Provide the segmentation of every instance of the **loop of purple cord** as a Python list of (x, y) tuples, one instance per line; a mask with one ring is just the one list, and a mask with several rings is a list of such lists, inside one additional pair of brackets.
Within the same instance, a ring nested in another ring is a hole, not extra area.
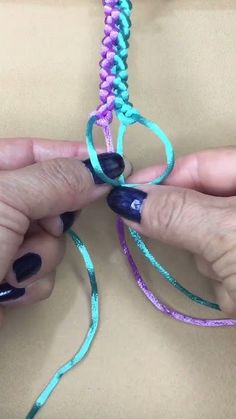
[[(97, 125), (102, 127), (108, 152), (114, 151), (114, 148), (110, 126), (112, 122), (115, 109), (115, 104), (114, 83), (115, 77), (113, 70), (115, 63), (117, 40), (119, 33), (117, 25), (120, 13), (118, 8), (119, 0), (103, 0), (105, 19), (105, 35), (102, 42), (100, 68), (100, 91), (99, 95), (101, 104), (94, 113), (97, 118)], [(181, 313), (169, 307), (160, 301), (152, 292), (148, 287), (141, 275), (133, 258), (125, 238), (124, 222), (118, 217), (117, 224), (117, 232), (121, 248), (129, 264), (135, 280), (140, 289), (157, 310), (174, 319), (191, 325), (206, 327), (215, 327), (236, 326), (236, 319), (215, 319), (217, 320), (195, 318)]]

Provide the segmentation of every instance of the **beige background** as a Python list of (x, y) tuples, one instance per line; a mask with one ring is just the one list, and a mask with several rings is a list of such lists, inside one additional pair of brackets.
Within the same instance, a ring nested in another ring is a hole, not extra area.
[[(100, 202), (96, 207), (85, 210), (79, 222), (78, 230), (91, 251), (96, 266), (101, 297), (101, 326), (95, 343), (86, 361), (65, 378), (38, 418), (100, 419), (232, 419), (236, 417), (236, 330), (207, 330), (189, 327), (170, 320), (157, 313), (138, 290), (120, 253), (115, 235), (113, 214)], [(134, 104), (162, 126), (173, 141), (177, 155), (208, 147), (235, 144), (235, 132), (236, 90), (235, 86), (236, 0), (135, 0), (132, 42), (130, 53), (130, 88)], [(97, 93), (99, 48), (103, 25), (101, 0), (0, 0), (0, 137), (31, 136), (53, 138), (82, 139), (88, 114), (98, 104)], [(0, 336), (0, 419), (22, 419), (35, 398), (51, 375), (80, 345), (88, 324), (88, 291), (87, 280), (81, 260), (70, 245), (67, 257), (59, 271), (55, 292), (50, 300), (37, 306), (10, 312)], [(212, 297), (210, 286), (195, 270), (190, 256), (155, 243), (150, 243), (155, 253), (177, 278), (193, 290), (206, 297)], [(128, 136), (126, 153), (137, 168), (163, 160), (161, 146), (143, 129), (132, 128)], [(177, 308), (194, 315), (214, 316), (209, 310), (196, 307), (165, 284), (147, 264), (140, 260), (140, 267), (152, 289)]]

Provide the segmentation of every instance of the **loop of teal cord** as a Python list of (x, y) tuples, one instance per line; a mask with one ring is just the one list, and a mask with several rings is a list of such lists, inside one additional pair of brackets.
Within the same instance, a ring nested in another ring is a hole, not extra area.
[(93, 263), (86, 247), (78, 236), (73, 230), (69, 231), (69, 235), (73, 241), (76, 247), (81, 254), (83, 258), (86, 267), (90, 282), (91, 290), (91, 322), (86, 336), (82, 345), (79, 350), (68, 362), (58, 369), (58, 370), (53, 376), (47, 385), (36, 400), (29, 413), (27, 414), (26, 419), (33, 419), (42, 407), (43, 407), (54, 390), (59, 383), (63, 376), (79, 363), (81, 362), (88, 352), (95, 337), (98, 328), (99, 320), (99, 301), (97, 285), (95, 272)]
[[(141, 116), (142, 115), (135, 114), (132, 118), (132, 123), (137, 123), (142, 125), (146, 127), (156, 135), (160, 139), (163, 144), (165, 148), (167, 164), (165, 169), (163, 173), (158, 177), (147, 183), (150, 185), (154, 185), (162, 183), (170, 174), (174, 166), (174, 153), (173, 148), (166, 134), (162, 131), (160, 127), (153, 122)], [(115, 187), (116, 186), (137, 187), (142, 184), (135, 184), (127, 183), (121, 178), (117, 180), (114, 180), (107, 176), (104, 172), (99, 161), (97, 153), (95, 147), (93, 137), (93, 128), (96, 122), (96, 116), (91, 116), (88, 122), (86, 132), (86, 140), (88, 152), (93, 167), (97, 174), (104, 182), (109, 184)], [(118, 135), (117, 148), (117, 152), (123, 156), (123, 147), (124, 137), (128, 127), (123, 121), (122, 115), (117, 114), (121, 122)]]

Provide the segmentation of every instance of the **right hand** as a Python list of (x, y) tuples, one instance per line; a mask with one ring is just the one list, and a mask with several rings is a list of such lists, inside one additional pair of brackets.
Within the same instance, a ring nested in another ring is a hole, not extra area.
[[(144, 186), (137, 189), (120, 187), (113, 190), (108, 197), (108, 203), (113, 210), (124, 218), (125, 223), (142, 234), (169, 244), (188, 250), (193, 253), (199, 270), (204, 275), (212, 279), (221, 310), (229, 314), (236, 314), (236, 147), (204, 151), (178, 159), (175, 168), (163, 186)], [(156, 166), (134, 173), (128, 181), (134, 183), (145, 183), (161, 174), (164, 167)]]

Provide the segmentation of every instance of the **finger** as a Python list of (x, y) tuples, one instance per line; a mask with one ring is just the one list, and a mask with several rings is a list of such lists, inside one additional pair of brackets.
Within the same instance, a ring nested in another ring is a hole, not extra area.
[(63, 238), (58, 239), (44, 232), (39, 233), (41, 234), (34, 235), (25, 240), (6, 276), (6, 281), (14, 287), (25, 288), (30, 284), (45, 277), (49, 273), (55, 270), (63, 258), (65, 249), (65, 243)]
[[(55, 282), (55, 272), (51, 272), (44, 277), (37, 281), (29, 285), (24, 289), (24, 293), (16, 297), (17, 293), (21, 289), (17, 288), (17, 289), (8, 284), (0, 284), (0, 296), (1, 298), (1, 290), (3, 287), (3, 285), (7, 285), (4, 287), (9, 289), (8, 299), (6, 296), (4, 300), (0, 298), (0, 301), (1, 306), (0, 310), (5, 306), (9, 307), (13, 306), (17, 306), (26, 305), (37, 302), (49, 298), (53, 290)], [(13, 299), (13, 293), (15, 296)]]
[[(12, 171), (5, 171), (1, 173), (0, 180), (0, 244), (1, 248), (0, 259), (0, 281), (4, 278), (8, 269), (9, 262), (14, 258), (19, 248), (22, 244), (24, 237), (29, 227), (30, 221), (34, 221), (53, 216), (58, 216), (67, 212), (72, 212), (82, 208), (92, 202), (101, 197), (108, 192), (110, 187), (106, 185), (97, 185), (98, 180), (92, 169), (89, 161), (83, 163), (77, 158), (66, 158), (60, 159), (50, 160)], [(119, 176), (123, 171), (125, 175), (131, 170), (131, 166), (126, 166), (124, 171), (125, 163), (121, 156), (115, 153), (106, 153), (99, 156), (100, 163), (105, 173), (109, 176), (115, 178)]]
[(236, 201), (231, 198), (221, 198), (208, 196), (195, 191), (167, 186), (161, 186), (157, 187), (143, 187), (143, 191), (132, 188), (120, 187), (113, 190), (108, 196), (107, 201), (112, 210), (124, 217), (126, 224), (135, 229), (142, 234), (162, 241), (168, 244), (183, 248), (197, 254), (201, 255), (210, 262), (220, 258), (222, 252), (227, 252), (235, 241), (236, 220), (234, 214), (236, 205)]
[[(66, 159), (57, 159), (31, 165), (27, 167), (12, 171), (2, 173), (0, 180), (0, 200), (12, 207), (23, 213), (32, 220), (36, 220), (56, 215), (62, 214), (67, 211), (71, 211), (79, 209), (96, 199), (100, 197), (109, 190), (109, 186), (105, 185), (98, 187), (97, 184), (100, 183), (87, 160), (86, 165), (76, 158)], [(106, 153), (99, 156), (100, 162), (105, 172), (114, 179), (124, 172), (125, 165), (122, 157), (115, 153)]]
[(234, 300), (236, 301), (236, 272), (234, 272), (234, 273), (226, 278), (223, 283), (224, 287)]
[[(43, 139), (27, 139), (22, 138), (18, 139), (0, 139), (0, 170), (11, 170), (21, 168), (35, 163), (58, 158), (63, 158), (78, 157), (81, 161), (88, 158), (87, 148), (85, 142), (71, 141), (45, 140)], [(97, 152), (102, 154), (103, 148), (101, 147), (97, 147)]]
[(56, 237), (60, 236), (71, 228), (78, 217), (79, 213), (79, 211), (75, 212), (66, 212), (60, 215), (61, 216), (49, 217), (44, 219), (40, 221), (39, 222), (40, 226), (46, 231), (50, 234)]
[(29, 304), (38, 302), (49, 298), (51, 295), (54, 288), (55, 282), (55, 272), (52, 272), (47, 275), (34, 283), (30, 284), (26, 289), (26, 295), (25, 304)]
[(64, 213), (59, 216), (50, 217), (40, 220), (37, 222), (32, 222), (26, 234), (27, 236), (31, 236), (34, 234), (40, 233), (43, 230), (56, 237), (60, 236), (71, 228), (78, 217), (80, 212), (81, 211), (78, 211), (74, 212), (68, 212)]
[(214, 283), (213, 285), (218, 303), (222, 311), (227, 314), (232, 316), (236, 316), (236, 300), (232, 298), (230, 294), (228, 292), (224, 287), (223, 285), (218, 283)]
[(200, 273), (210, 279), (221, 282), (223, 281), (223, 278), (220, 277), (217, 272), (213, 269), (212, 264), (205, 260), (202, 256), (198, 255), (194, 255), (195, 262), (198, 269)]
[[(236, 146), (232, 147), (222, 148), (204, 151), (189, 155), (177, 159), (174, 170), (166, 180), (164, 184), (192, 189), (205, 193), (218, 196), (232, 196), (236, 194), (236, 167), (235, 163), (236, 159)], [(164, 166), (159, 166), (154, 166), (140, 171), (133, 174), (128, 180), (131, 183), (146, 183), (162, 174)]]

